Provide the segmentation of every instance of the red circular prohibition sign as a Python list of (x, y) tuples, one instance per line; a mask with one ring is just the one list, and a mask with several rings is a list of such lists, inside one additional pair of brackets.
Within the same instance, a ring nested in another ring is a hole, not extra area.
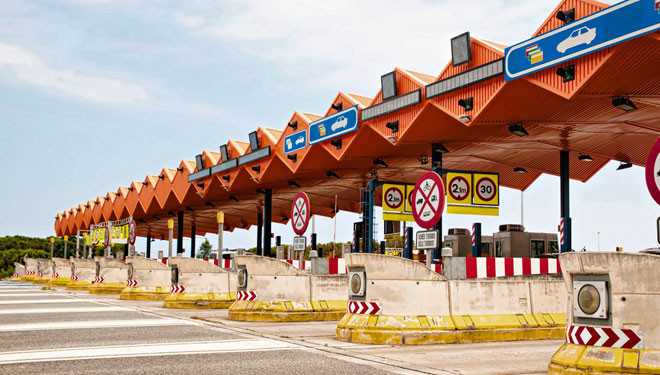
[(444, 211), (445, 199), (445, 187), (440, 174), (430, 171), (425, 173), (419, 178), (413, 191), (413, 197), (412, 208), (414, 219), (419, 226), (425, 229), (431, 229), (440, 219)]
[(309, 224), (310, 219), (311, 215), (311, 206), (307, 194), (303, 192), (299, 192), (294, 198), (291, 210), (291, 222), (294, 232), (299, 236), (304, 234)]
[(647, 187), (653, 199), (660, 205), (660, 138), (656, 142), (651, 149), (648, 157), (646, 162), (645, 173)]

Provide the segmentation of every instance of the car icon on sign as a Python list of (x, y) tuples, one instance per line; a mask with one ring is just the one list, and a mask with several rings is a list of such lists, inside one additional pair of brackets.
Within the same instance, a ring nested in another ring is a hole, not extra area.
[(561, 53), (565, 53), (569, 49), (582, 44), (589, 44), (595, 39), (596, 35), (596, 28), (590, 28), (585, 26), (578, 29), (572, 31), (568, 38), (564, 40), (557, 45), (557, 51)]
[(295, 143), (296, 145), (303, 144), (304, 142), (304, 138), (303, 136), (299, 136), (296, 140)]
[(335, 131), (341, 128), (345, 128), (346, 127), (348, 123), (347, 119), (343, 116), (340, 116), (331, 127), (331, 131)]

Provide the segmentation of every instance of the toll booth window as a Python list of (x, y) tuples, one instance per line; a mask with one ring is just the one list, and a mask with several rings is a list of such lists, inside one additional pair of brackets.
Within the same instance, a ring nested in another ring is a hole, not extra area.
[(531, 253), (532, 257), (536, 257), (544, 253), (545, 253), (545, 241), (543, 240), (531, 240)]
[(549, 241), (548, 244), (549, 249), (548, 249), (550, 253), (555, 253), (559, 252), (558, 242), (556, 241)]
[(503, 241), (501, 240), (499, 240), (495, 242), (495, 256), (498, 257), (502, 257)]

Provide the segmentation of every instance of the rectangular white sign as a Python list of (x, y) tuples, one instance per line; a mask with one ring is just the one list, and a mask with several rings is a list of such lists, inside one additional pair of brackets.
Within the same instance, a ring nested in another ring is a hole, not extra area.
[(306, 247), (306, 237), (304, 236), (295, 236), (293, 242), (293, 247), (294, 251), (304, 251)]
[(431, 230), (429, 231), (418, 231), (416, 234), (416, 248), (420, 250), (433, 250), (438, 248), (439, 238), (439, 230)]

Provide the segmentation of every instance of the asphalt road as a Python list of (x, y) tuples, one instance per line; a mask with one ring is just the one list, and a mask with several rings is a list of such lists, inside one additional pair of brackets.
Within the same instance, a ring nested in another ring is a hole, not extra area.
[(0, 374), (32, 373), (45, 374), (200, 374), (230, 373), (235, 374), (388, 374), (545, 374), (550, 355), (561, 345), (560, 341), (543, 341), (403, 347), (399, 346), (379, 346), (347, 343), (335, 340), (336, 322), (286, 323), (233, 322), (228, 320), (226, 310), (183, 310), (162, 308), (162, 301), (122, 301), (115, 295), (91, 295), (85, 291), (43, 290), (32, 284), (12, 284), (0, 282)]

